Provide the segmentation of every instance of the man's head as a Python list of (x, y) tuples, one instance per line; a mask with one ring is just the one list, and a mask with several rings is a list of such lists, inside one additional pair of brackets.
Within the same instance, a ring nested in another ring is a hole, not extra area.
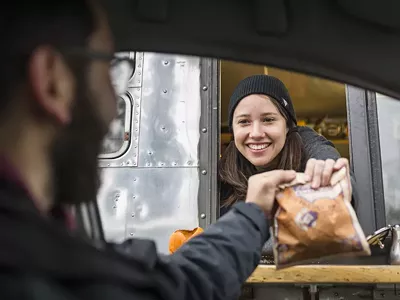
[[(38, 177), (48, 174), (49, 184), (45, 187), (47, 191), (37, 191), (37, 195), (52, 194), (56, 202), (65, 204), (92, 201), (96, 196), (99, 178), (97, 164), (97, 156), (100, 150), (101, 142), (116, 111), (116, 98), (110, 77), (110, 61), (105, 57), (111, 57), (114, 51), (112, 38), (105, 15), (98, 6), (88, 1), (76, 0), (38, 1), (23, 1), (20, 12), (15, 2), (4, 17), (1, 32), (3, 49), (1, 53), (6, 66), (0, 72), (0, 87), (2, 91), (0, 106), (0, 143), (4, 144), (2, 152), (28, 153), (20, 147), (26, 147), (29, 140), (31, 160), (35, 157), (46, 165), (47, 170), (38, 171)], [(20, 165), (21, 173), (28, 177), (24, 172), (25, 167)], [(20, 139), (21, 143), (16, 143), (14, 139)], [(35, 163), (29, 161), (26, 165)]]

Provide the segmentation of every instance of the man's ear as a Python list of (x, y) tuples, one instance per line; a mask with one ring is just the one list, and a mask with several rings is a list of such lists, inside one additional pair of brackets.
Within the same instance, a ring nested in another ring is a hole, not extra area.
[(70, 122), (71, 116), (71, 109), (73, 104), (75, 91), (75, 80), (73, 75), (66, 63), (61, 54), (51, 47), (42, 46), (37, 48), (32, 54), (28, 66), (28, 77), (31, 87), (33, 96), (39, 106), (46, 114), (55, 119), (57, 123), (64, 125)]

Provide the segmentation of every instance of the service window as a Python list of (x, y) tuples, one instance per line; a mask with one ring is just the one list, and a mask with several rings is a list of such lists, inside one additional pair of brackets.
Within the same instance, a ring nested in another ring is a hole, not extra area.
[(112, 121), (109, 127), (109, 131), (103, 140), (102, 146), (99, 158), (115, 158), (121, 155), (128, 149), (130, 138), (130, 125), (131, 109), (132, 105), (129, 95), (124, 95), (117, 98), (117, 114), (116, 118)]
[[(345, 84), (303, 74), (284, 70), (268, 66), (248, 64), (222, 60), (220, 64), (220, 107), (221, 113), (220, 158), (224, 155), (227, 145), (233, 140), (228, 128), (228, 109), (229, 101), (234, 89), (242, 79), (252, 75), (261, 74), (267, 74), (279, 78), (287, 87), (293, 102), (299, 126), (308, 126), (327, 139), (331, 141), (342, 157), (348, 158), (356, 181), (356, 187), (359, 198), (355, 208), (361, 225), (367, 235), (384, 226), (388, 223), (396, 222), (396, 217), (400, 208), (396, 197), (400, 197), (400, 189), (396, 185), (396, 171), (400, 169), (400, 140), (396, 139), (400, 136), (399, 122), (395, 119), (396, 112), (400, 112), (400, 103), (389, 99), (381, 99), (384, 101), (376, 101), (374, 93)], [(378, 110), (382, 115), (378, 131), (376, 102), (381, 103)], [(379, 142), (382, 148), (382, 169)], [(391, 113), (384, 112), (385, 108)], [(381, 173), (383, 167), (383, 181)], [(384, 201), (386, 204), (386, 217)], [(385, 136), (379, 132), (385, 132)], [(385, 191), (385, 201), (383, 196)]]
[(346, 102), (346, 89), (344, 84), (306, 75), (301, 73), (291, 72), (276, 68), (266, 66), (247, 64), (229, 61), (221, 61), (221, 156), (232, 138), (228, 128), (228, 109), (229, 101), (234, 89), (241, 80), (249, 76), (259, 74), (267, 74), (276, 77), (282, 81), (288, 89), (293, 102), (299, 126), (309, 126), (332, 142), (342, 157), (350, 159), (349, 146), (347, 117)]

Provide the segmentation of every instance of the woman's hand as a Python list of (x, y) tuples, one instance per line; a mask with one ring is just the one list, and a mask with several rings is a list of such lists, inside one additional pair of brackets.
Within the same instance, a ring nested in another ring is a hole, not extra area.
[(316, 189), (320, 187), (329, 185), (331, 179), (332, 173), (337, 171), (343, 167), (346, 167), (348, 173), (349, 171), (349, 161), (345, 158), (339, 158), (336, 162), (332, 159), (322, 160), (317, 160), (313, 158), (308, 160), (306, 167), (305, 173), (311, 183), (311, 187)]

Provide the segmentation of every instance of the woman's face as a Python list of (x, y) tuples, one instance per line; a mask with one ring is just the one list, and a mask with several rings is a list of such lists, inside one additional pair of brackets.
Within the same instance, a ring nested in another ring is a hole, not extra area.
[(283, 148), (285, 143), (287, 131), (286, 121), (284, 117), (268, 96), (264, 95), (253, 94), (246, 97), (241, 100), (235, 110), (233, 116), (233, 121), (232, 126), (235, 144), (240, 153), (251, 163), (257, 167), (265, 166), (275, 159)]

